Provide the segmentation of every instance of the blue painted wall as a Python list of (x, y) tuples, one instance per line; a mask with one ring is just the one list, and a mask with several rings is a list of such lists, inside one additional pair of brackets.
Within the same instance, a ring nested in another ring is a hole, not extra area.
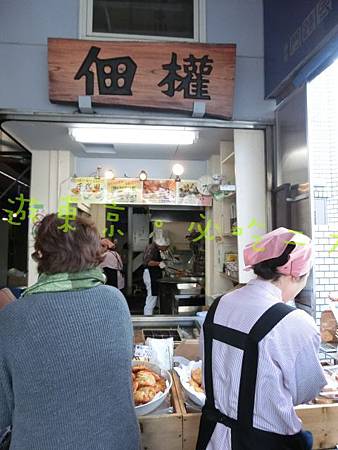
[[(79, 0), (0, 0), (0, 109), (15, 109), (20, 111), (53, 112), (74, 112), (74, 105), (56, 105), (49, 102), (48, 93), (47, 37), (78, 38)], [(234, 120), (268, 120), (273, 118), (274, 101), (264, 101), (263, 0), (207, 0), (206, 13), (207, 43), (237, 43), (237, 61), (234, 109)], [(110, 113), (117, 109), (96, 108), (97, 112)]]
[(293, 71), (300, 67), (331, 34), (334, 39), (338, 40), (338, 0), (264, 0), (264, 28), (265, 50), (265, 96), (270, 96), (277, 91), (283, 81), (288, 79)]

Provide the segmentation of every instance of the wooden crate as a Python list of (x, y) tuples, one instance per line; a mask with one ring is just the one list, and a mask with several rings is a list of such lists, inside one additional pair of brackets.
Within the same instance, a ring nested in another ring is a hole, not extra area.
[(296, 407), (297, 414), (303, 422), (304, 428), (309, 430), (313, 433), (314, 439), (314, 449), (334, 449), (338, 443), (338, 404), (329, 404), (327, 405), (304, 405)]
[[(314, 437), (314, 449), (334, 449), (338, 443), (338, 404), (332, 404), (330, 405), (303, 405), (296, 407), (297, 414), (303, 422), (304, 428), (311, 431)], [(187, 413), (185, 406), (185, 395), (182, 390), (180, 381), (177, 375), (174, 373), (174, 382), (176, 386), (178, 398), (182, 414), (182, 423), (183, 437), (182, 450), (195, 450), (201, 413)]]
[(173, 382), (171, 393), (171, 402), (175, 412), (173, 414), (151, 415), (143, 416), (139, 417), (139, 421), (141, 433), (142, 446), (142, 450), (182, 450), (182, 419), (181, 406), (178, 399), (176, 386)]
[(187, 413), (185, 406), (185, 395), (182, 389), (180, 381), (178, 375), (174, 373), (173, 377), (177, 392), (178, 399), (182, 415), (182, 450), (195, 450), (196, 448), (197, 438), (200, 420), (201, 414), (199, 413)]

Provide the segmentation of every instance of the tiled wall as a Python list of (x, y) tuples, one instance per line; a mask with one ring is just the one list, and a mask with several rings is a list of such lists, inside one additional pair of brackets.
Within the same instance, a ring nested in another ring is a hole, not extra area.
[(338, 240), (337, 238), (331, 238), (332, 234), (338, 234), (338, 229), (337, 225), (320, 225), (315, 227), (315, 269), (315, 274), (316, 310), (316, 319), (319, 320), (322, 311), (327, 309), (328, 297), (329, 293), (338, 292), (338, 249), (335, 251), (331, 251)]
[(310, 84), (308, 89), (309, 109), (309, 136), (311, 179), (314, 198), (326, 198), (326, 222), (322, 224), (315, 223), (314, 227), (315, 261), (314, 273), (316, 304), (316, 318), (318, 322), (322, 311), (327, 309), (328, 295), (333, 292), (338, 292), (338, 92), (336, 86), (336, 82), (338, 74), (338, 62), (324, 72)]

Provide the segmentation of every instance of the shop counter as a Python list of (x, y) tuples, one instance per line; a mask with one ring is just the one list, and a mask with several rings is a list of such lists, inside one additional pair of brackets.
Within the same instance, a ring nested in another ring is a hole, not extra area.
[[(325, 405), (303, 405), (296, 407), (296, 411), (303, 423), (305, 429), (309, 430), (313, 433), (314, 441), (314, 450), (325, 449), (334, 449), (338, 443), (338, 404), (329, 404)], [(181, 384), (178, 376), (175, 373), (173, 377), (176, 388), (182, 416), (182, 450), (195, 450), (197, 439), (201, 413), (197, 411), (191, 412), (187, 411), (185, 395), (181, 387)]]
[(182, 450), (182, 416), (180, 403), (179, 403), (176, 385), (173, 383), (170, 395), (170, 403), (169, 405), (172, 410), (171, 414), (163, 410), (163, 407), (159, 410), (144, 416), (139, 417), (139, 421), (141, 436), (142, 450)]

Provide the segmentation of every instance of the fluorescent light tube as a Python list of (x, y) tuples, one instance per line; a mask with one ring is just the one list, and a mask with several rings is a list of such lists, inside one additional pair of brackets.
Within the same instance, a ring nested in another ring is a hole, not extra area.
[(196, 131), (182, 128), (168, 127), (123, 127), (119, 127), (82, 127), (74, 128), (69, 131), (70, 135), (78, 142), (95, 144), (141, 144), (186, 145), (191, 145), (198, 139), (198, 132)]

